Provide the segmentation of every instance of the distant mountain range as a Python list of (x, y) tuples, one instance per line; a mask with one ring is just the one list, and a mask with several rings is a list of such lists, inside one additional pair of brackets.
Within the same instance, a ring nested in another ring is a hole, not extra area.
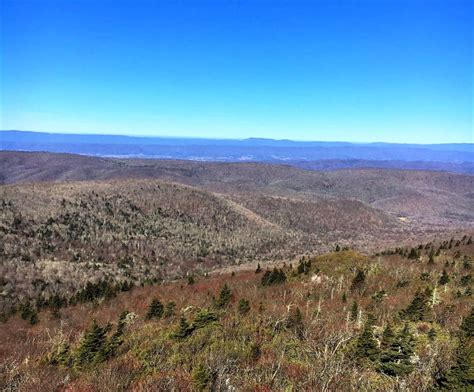
[(0, 150), (55, 152), (107, 157), (168, 159), (179, 159), (205, 161), (237, 162), (241, 161), (260, 162), (278, 162), (313, 170), (333, 170), (343, 168), (369, 167), (438, 170), (465, 173), (474, 173), (474, 144), (408, 144), (299, 141), (252, 138), (240, 140), (219, 139), (147, 137), (136, 137), (112, 135), (56, 134), (50, 133), (8, 130), (0, 132)]

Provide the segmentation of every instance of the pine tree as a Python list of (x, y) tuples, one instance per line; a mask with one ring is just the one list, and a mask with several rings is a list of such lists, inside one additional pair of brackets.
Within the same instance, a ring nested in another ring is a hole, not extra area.
[(286, 327), (294, 331), (300, 339), (303, 338), (304, 325), (303, 322), (303, 317), (299, 307), (296, 307), (295, 310), (292, 310), (289, 315), (286, 322)]
[(356, 342), (355, 351), (355, 356), (358, 361), (362, 361), (369, 360), (372, 362), (376, 362), (378, 359), (380, 354), (380, 350), (377, 342), (373, 334), (373, 327), (371, 322), (366, 322), (363, 329)]
[(197, 329), (202, 328), (209, 324), (218, 320), (218, 318), (216, 314), (206, 309), (201, 309), (197, 314), (192, 324), (193, 328), (193, 329)]
[(211, 375), (208, 368), (201, 363), (198, 365), (193, 369), (192, 374), (193, 384), (197, 391), (203, 391), (208, 390), (210, 385), (211, 379)]
[(249, 351), (250, 351), (249, 355), (252, 360), (255, 361), (259, 359), (261, 355), (261, 349), (259, 344), (257, 343), (251, 343)]
[(300, 274), (308, 274), (310, 270), (311, 266), (311, 262), (310, 260), (306, 261), (305, 260), (303, 257), (301, 260), (300, 258), (299, 264), (297, 268), (297, 273)]
[(414, 298), (408, 307), (400, 313), (401, 317), (407, 320), (414, 321), (421, 321), (426, 318), (430, 308), (429, 305), (429, 299), (431, 296), (431, 290), (428, 289), (423, 292), (419, 290), (416, 293)]
[(19, 307), (20, 315), (23, 320), (28, 320), (34, 312), (34, 310), (29, 302), (26, 302), (18, 306)]
[(264, 275), (262, 276), (261, 283), (263, 286), (267, 286), (275, 284), (280, 284), (285, 282), (287, 278), (283, 270), (279, 269), (275, 267), (272, 271), (266, 271)]
[(232, 298), (232, 293), (230, 289), (225, 283), (220, 292), (219, 297), (216, 303), (217, 307), (222, 308), (226, 307), (230, 302)]
[(105, 358), (106, 339), (107, 327), (100, 327), (94, 319), (93, 324), (85, 333), (80, 344), (77, 354), (76, 361), (78, 365), (85, 365), (97, 363), (103, 361)]
[(29, 321), (30, 325), (34, 325), (38, 323), (39, 321), (38, 314), (36, 310), (33, 310), (29, 318)]
[(472, 307), (471, 310), (470, 314), (464, 318), (460, 328), (461, 332), (465, 337), (469, 338), (473, 338), (474, 336), (474, 307)]
[(165, 307), (164, 314), (163, 313), (164, 318), (169, 318), (173, 316), (174, 316), (176, 304), (174, 301), (169, 301), (166, 305)]
[(126, 323), (126, 319), (129, 312), (125, 311), (120, 314), (114, 334), (111, 337), (107, 345), (107, 357), (111, 357), (116, 355), (119, 347), (123, 344), (123, 335), (125, 331)]
[(239, 313), (242, 315), (243, 315), (247, 314), (250, 310), (250, 304), (248, 300), (244, 299), (240, 299), (238, 306)]
[(432, 327), (428, 332), (428, 334), (427, 334), (430, 341), (434, 341), (435, 340), (437, 335), (436, 330)]
[(408, 259), (417, 259), (419, 257), (419, 253), (418, 252), (415, 248), (411, 248), (410, 252), (408, 256)]
[(177, 330), (173, 333), (173, 337), (177, 339), (184, 339), (189, 336), (192, 332), (192, 330), (187, 321), (184, 317), (181, 317)]
[(386, 349), (392, 345), (394, 341), (396, 336), (394, 331), (390, 323), (388, 323), (384, 330), (382, 335), (381, 346), (382, 349)]
[(361, 291), (365, 283), (366, 277), (364, 270), (358, 269), (357, 273), (352, 282), (351, 287), (351, 291), (355, 291), (356, 290)]
[(439, 279), (438, 283), (443, 286), (447, 284), (450, 280), (449, 276), (446, 271), (444, 268), (441, 277)]
[(346, 303), (347, 301), (347, 297), (346, 293), (343, 293), (342, 297), (341, 299), (343, 303)]
[(358, 305), (356, 301), (354, 300), (352, 304), (350, 316), (350, 320), (353, 322), (355, 322), (357, 320), (358, 316)]
[(146, 316), (147, 319), (154, 319), (152, 318), (158, 319), (162, 317), (164, 311), (164, 307), (162, 303), (161, 303), (159, 299), (155, 298), (156, 299), (153, 299), (150, 305), (147, 313)]
[(443, 391), (474, 391), (474, 342), (470, 339), (462, 337), (456, 352), (456, 363), (437, 380), (437, 389)]
[(380, 356), (380, 363), (379, 370), (385, 374), (396, 377), (408, 374), (414, 370), (414, 366), (411, 361), (411, 359), (414, 353), (414, 340), (407, 323), (404, 327), (397, 335), (387, 347), (382, 352)]

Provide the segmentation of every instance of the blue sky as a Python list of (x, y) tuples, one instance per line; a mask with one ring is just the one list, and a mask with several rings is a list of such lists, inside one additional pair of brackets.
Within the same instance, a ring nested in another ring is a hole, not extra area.
[(57, 132), (233, 138), (260, 137), (319, 140), (410, 142), (432, 143), (445, 142), (473, 142), (473, 63), (473, 7), (471, 1), (446, 0), (308, 1), (169, 1), (3, 0), (1, 7), (1, 115), (0, 128)]

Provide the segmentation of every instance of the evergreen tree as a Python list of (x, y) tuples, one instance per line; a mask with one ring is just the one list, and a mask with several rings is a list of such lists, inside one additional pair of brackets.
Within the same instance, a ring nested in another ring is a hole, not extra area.
[(420, 321), (425, 320), (430, 309), (429, 304), (429, 299), (431, 296), (431, 290), (428, 289), (423, 292), (419, 290), (416, 293), (414, 298), (408, 307), (400, 313), (401, 317), (407, 320), (414, 321)]
[(443, 391), (464, 391), (469, 392), (474, 390), (474, 342), (470, 339), (462, 337), (456, 352), (456, 363), (437, 380), (437, 389)]
[(204, 391), (208, 390), (210, 385), (211, 379), (211, 375), (208, 368), (201, 363), (195, 367), (192, 372), (192, 376), (193, 384), (197, 391)]
[(429, 330), (428, 335), (428, 337), (430, 341), (434, 341), (435, 340), (437, 335), (436, 331), (433, 327)]
[(358, 269), (357, 273), (352, 282), (351, 287), (351, 291), (355, 291), (356, 290), (361, 291), (363, 288), (365, 283), (366, 277), (365, 273), (362, 269)]
[(107, 357), (111, 357), (116, 355), (119, 347), (123, 344), (123, 335), (125, 331), (126, 323), (126, 319), (129, 312), (125, 311), (120, 314), (114, 334), (111, 337), (108, 343), (107, 348)]
[(434, 252), (432, 249), (429, 255), (428, 264), (430, 265), (434, 265)]
[(197, 329), (202, 328), (209, 324), (218, 320), (218, 318), (216, 314), (206, 309), (201, 309), (197, 314), (194, 320), (192, 325), (193, 329)]
[(355, 357), (359, 362), (362, 361), (369, 360), (372, 362), (376, 362), (378, 359), (380, 354), (380, 350), (377, 342), (373, 334), (373, 328), (372, 323), (366, 322), (363, 329), (356, 342), (355, 351)]
[(94, 319), (93, 324), (85, 333), (79, 346), (77, 354), (76, 361), (78, 365), (85, 365), (97, 363), (102, 361), (105, 359), (106, 339), (107, 327), (100, 327)]
[(250, 310), (250, 304), (248, 300), (244, 299), (240, 299), (238, 306), (239, 313), (242, 315), (243, 315), (247, 314)]
[(303, 321), (303, 316), (298, 306), (294, 310), (290, 311), (290, 313), (287, 319), (286, 323), (286, 327), (294, 331), (300, 339), (303, 337), (304, 326)]
[(382, 335), (381, 346), (382, 349), (386, 349), (392, 345), (396, 337), (395, 333), (390, 323), (388, 323), (384, 330)]
[(474, 338), (474, 307), (472, 307), (471, 310), (470, 314), (464, 318), (460, 328), (463, 335), (468, 338)]
[(275, 267), (272, 271), (266, 271), (264, 275), (262, 276), (261, 283), (263, 286), (267, 286), (275, 284), (280, 284), (285, 282), (287, 278), (283, 270), (279, 269)]
[(34, 325), (38, 323), (39, 321), (38, 314), (36, 310), (33, 310), (31, 314), (29, 320), (30, 325)]
[(257, 343), (252, 343), (250, 347), (250, 358), (254, 361), (258, 360), (260, 358), (261, 354), (261, 349), (259, 344)]
[(357, 320), (358, 316), (358, 305), (356, 301), (354, 300), (352, 304), (350, 315), (350, 319), (353, 323), (354, 322)]
[(154, 318), (158, 319), (162, 317), (164, 311), (164, 307), (162, 303), (161, 303), (159, 299), (155, 298), (156, 299), (153, 299), (150, 305), (147, 313), (146, 316), (147, 319), (152, 319)]
[(415, 248), (411, 248), (410, 253), (408, 255), (408, 259), (417, 259), (419, 257), (419, 253), (418, 252)]
[(181, 317), (177, 330), (173, 333), (173, 337), (177, 339), (184, 339), (189, 336), (192, 332), (192, 330), (189, 325), (187, 321), (184, 317)]
[(299, 261), (299, 264), (297, 268), (297, 273), (300, 274), (308, 274), (310, 270), (311, 266), (311, 261), (309, 260), (307, 261), (306, 262), (304, 258)]
[(227, 285), (228, 284), (224, 284), (224, 285), (220, 292), (219, 297), (217, 301), (217, 305), (219, 308), (223, 308), (227, 306), (230, 302), (232, 298), (232, 293), (230, 289)]
[(29, 302), (26, 302), (18, 306), (19, 307), (20, 315), (23, 320), (28, 320), (34, 312), (34, 310)]
[(166, 305), (165, 307), (164, 314), (163, 313), (164, 318), (169, 318), (173, 316), (174, 316), (176, 304), (174, 301), (169, 301)]
[(446, 271), (444, 268), (441, 277), (439, 279), (438, 283), (441, 285), (446, 285), (450, 280), (449, 276)]
[(403, 376), (410, 373), (414, 370), (414, 366), (411, 361), (411, 359), (414, 353), (414, 340), (407, 323), (406, 323), (402, 331), (399, 332), (395, 338), (391, 340), (391, 342), (382, 352), (380, 356), (380, 363), (379, 370), (383, 373), (392, 376)]
[(343, 303), (346, 303), (347, 301), (347, 297), (346, 293), (343, 293), (342, 297), (341, 299)]

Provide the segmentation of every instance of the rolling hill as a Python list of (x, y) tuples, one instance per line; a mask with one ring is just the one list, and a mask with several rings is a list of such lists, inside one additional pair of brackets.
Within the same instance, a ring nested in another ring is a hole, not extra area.
[(67, 154), (0, 152), (0, 175), (4, 184), (0, 188), (1, 217), (0, 224), (3, 309), (25, 298), (34, 298), (40, 291), (51, 294), (72, 292), (86, 282), (101, 279), (141, 282), (179, 277), (192, 270), (203, 271), (255, 260), (267, 261), (291, 259), (303, 254), (325, 252), (339, 245), (369, 251), (391, 244), (409, 243), (443, 233), (470, 232), (474, 227), (472, 200), (474, 193), (474, 177), (440, 172), (363, 169), (328, 172), (307, 171), (290, 166), (250, 163), (217, 163), (178, 161), (109, 159)]

